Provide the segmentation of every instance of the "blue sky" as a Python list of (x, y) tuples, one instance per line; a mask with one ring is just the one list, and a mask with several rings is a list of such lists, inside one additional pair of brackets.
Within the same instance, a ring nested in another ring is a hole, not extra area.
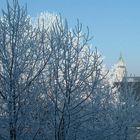
[[(35, 16), (41, 12), (46, 11), (53, 13), (61, 13), (62, 16), (67, 19), (70, 27), (74, 27), (78, 18), (84, 27), (88, 26), (90, 30), (90, 34), (94, 36), (92, 43), (95, 47), (96, 45), (98, 49), (105, 57), (105, 62), (109, 68), (112, 65), (117, 62), (120, 52), (122, 52), (125, 61), (127, 66), (128, 72), (136, 75), (140, 75), (140, 18), (140, 0), (19, 0), (23, 4), (27, 4), (28, 8), (28, 12), (31, 16)], [(5, 7), (6, 0), (0, 0), (0, 9)]]

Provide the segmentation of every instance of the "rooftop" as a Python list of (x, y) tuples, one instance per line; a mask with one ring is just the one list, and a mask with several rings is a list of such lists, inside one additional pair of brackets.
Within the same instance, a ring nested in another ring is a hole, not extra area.
[(126, 77), (127, 82), (140, 82), (140, 77)]

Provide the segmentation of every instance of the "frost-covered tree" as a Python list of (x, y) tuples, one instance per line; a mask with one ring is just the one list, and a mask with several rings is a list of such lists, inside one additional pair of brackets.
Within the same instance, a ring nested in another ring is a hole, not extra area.
[(138, 121), (139, 120), (140, 110), (139, 112), (140, 104), (138, 98), (140, 98), (135, 96), (135, 86), (131, 83), (127, 82), (125, 78), (121, 83), (117, 83), (117, 90), (116, 92), (119, 97), (115, 107), (115, 111), (114, 124), (116, 130), (115, 130), (116, 132), (114, 136), (115, 137), (118, 139), (123, 140), (128, 140), (132, 138), (129, 136), (133, 135), (134, 132), (130, 129), (133, 127), (133, 123)]
[[(108, 103), (112, 103), (109, 105), (111, 105), (106, 113), (107, 114), (109, 114), (110, 118), (110, 122), (107, 123), (109, 123), (108, 130), (107, 139), (114, 139), (119, 140), (117, 139), (123, 140), (127, 140), (132, 139), (132, 137), (135, 133), (132, 128), (135, 121), (136, 123), (139, 119), (139, 115), (140, 113), (139, 109), (140, 105), (139, 101), (139, 97), (135, 95), (136, 89), (137, 88), (135, 84), (136, 83), (132, 83), (127, 80), (127, 77), (123, 77), (125, 78), (121, 81), (114, 80), (116, 79), (114, 78), (115, 74), (116, 73), (110, 73), (108, 77), (109, 84), (108, 84), (111, 89), (109, 90), (111, 93), (111, 99), (108, 100)], [(113, 70), (111, 70), (111, 72), (115, 71)]]
[(90, 118), (90, 114), (88, 114), (87, 107), (90, 101), (90, 97), (93, 93), (96, 87), (102, 79), (104, 77), (101, 72), (102, 70), (102, 62), (101, 57), (96, 50), (94, 52), (88, 42), (90, 38), (89, 39), (88, 33), (83, 35), (82, 30), (82, 26), (79, 22), (74, 30), (69, 30), (67, 23), (62, 20), (61, 18), (57, 18), (57, 22), (53, 25), (49, 35), (50, 45), (53, 51), (50, 59), (47, 66), (46, 73), (43, 73), (44, 82), (41, 83), (47, 83), (43, 86), (45, 87), (44, 98), (47, 98), (47, 103), (46, 101), (48, 107), (47, 111), (49, 115), (46, 120), (49, 125), (48, 127), (51, 127), (50, 131), (46, 132), (46, 135), (51, 137), (50, 139), (60, 140), (71, 139), (77, 139), (77, 133), (80, 128), (82, 123), (86, 122)]
[(135, 88), (136, 88), (134, 84), (130, 83), (125, 79), (122, 82), (112, 83), (112, 78), (111, 80), (109, 76), (110, 75), (106, 76), (104, 80), (102, 80), (94, 92), (92, 99), (90, 103), (92, 105), (87, 108), (92, 110), (92, 114), (90, 117), (89, 121), (86, 122), (81, 131), (80, 135), (77, 139), (79, 138), (91, 140), (93, 139), (116, 140), (127, 140), (132, 139), (132, 135), (133, 137), (137, 131), (133, 128), (135, 123), (139, 121), (139, 113), (140, 113), (139, 109), (140, 105), (139, 101), (139, 97), (135, 96)]
[(7, 2), (7, 11), (2, 11), (2, 15), (0, 21), (0, 69), (1, 67), (0, 76), (1, 79), (0, 84), (0, 92), (2, 105), (1, 108), (1, 118), (0, 122), (1, 129), (0, 135), (6, 139), (14, 140), (19, 139), (21, 134), (19, 129), (27, 129), (26, 126), (23, 127), (24, 122), (22, 122), (22, 116), (24, 113), (23, 109), (24, 104), (28, 104), (28, 100), (26, 100), (29, 96), (30, 90), (30, 86), (31, 88), (33, 83), (43, 71), (50, 57), (51, 50), (45, 41), (46, 32), (47, 30), (42, 27), (38, 26), (35, 28), (32, 26), (30, 18), (27, 15), (27, 11), (25, 7), (20, 7), (17, 0), (13, 0), (13, 5), (11, 6)]

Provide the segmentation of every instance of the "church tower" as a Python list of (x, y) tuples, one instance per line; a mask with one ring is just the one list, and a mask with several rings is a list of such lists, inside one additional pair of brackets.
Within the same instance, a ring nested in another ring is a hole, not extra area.
[(119, 83), (120, 82), (122, 81), (125, 76), (126, 78), (127, 73), (126, 70), (126, 66), (124, 60), (122, 56), (122, 55), (121, 53), (118, 61), (119, 62), (117, 62), (115, 71), (116, 79)]

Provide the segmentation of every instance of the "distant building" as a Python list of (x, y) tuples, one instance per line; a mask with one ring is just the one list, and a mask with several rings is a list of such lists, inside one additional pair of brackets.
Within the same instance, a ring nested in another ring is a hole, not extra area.
[(124, 85), (124, 83), (127, 83), (127, 85), (132, 86), (134, 90), (134, 94), (136, 95), (140, 95), (140, 77), (136, 76), (128, 76), (127, 71), (126, 65), (123, 58), (122, 54), (120, 54), (120, 56), (116, 65), (115, 72), (115, 85)]

